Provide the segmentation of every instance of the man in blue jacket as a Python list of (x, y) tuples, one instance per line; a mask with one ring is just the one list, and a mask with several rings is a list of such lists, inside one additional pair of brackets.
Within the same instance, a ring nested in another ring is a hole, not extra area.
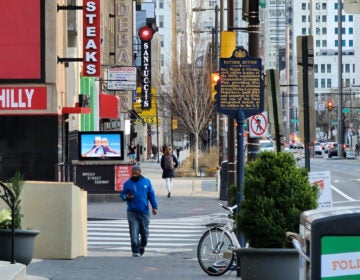
[(149, 208), (149, 201), (152, 208), (152, 213), (156, 216), (158, 208), (156, 196), (150, 180), (141, 175), (141, 167), (133, 164), (131, 172), (132, 176), (124, 184), (120, 196), (123, 200), (127, 201), (127, 216), (129, 227), (132, 253), (135, 258), (143, 255), (148, 240), (149, 234), (150, 213)]

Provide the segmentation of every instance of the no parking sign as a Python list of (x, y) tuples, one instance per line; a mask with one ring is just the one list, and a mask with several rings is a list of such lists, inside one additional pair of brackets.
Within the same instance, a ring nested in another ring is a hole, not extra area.
[(255, 138), (259, 137), (260, 138), (268, 135), (268, 121), (267, 112), (264, 112), (259, 114), (251, 116), (249, 119), (249, 134), (251, 138)]

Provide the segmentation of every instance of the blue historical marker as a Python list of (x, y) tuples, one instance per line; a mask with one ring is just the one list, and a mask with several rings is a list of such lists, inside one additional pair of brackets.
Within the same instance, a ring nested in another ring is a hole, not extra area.
[(240, 110), (246, 118), (259, 113), (263, 112), (264, 106), (264, 85), (263, 81), (261, 59), (249, 57), (247, 51), (241, 47), (234, 50), (232, 57), (228, 58), (220, 58), (220, 74), (221, 80), (217, 100), (217, 108), (218, 112), (233, 116), (237, 116)]

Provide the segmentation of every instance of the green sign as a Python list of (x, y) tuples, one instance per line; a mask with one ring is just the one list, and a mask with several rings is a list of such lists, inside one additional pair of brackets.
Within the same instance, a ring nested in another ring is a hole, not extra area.
[(299, 121), (296, 119), (291, 119), (290, 122), (293, 123), (297, 123)]
[(266, 8), (266, 0), (259, 0), (259, 7), (264, 8)]
[(326, 236), (321, 239), (321, 280), (355, 280), (360, 279), (360, 236)]
[(342, 111), (344, 113), (350, 113), (351, 109), (350, 111), (350, 108), (343, 108)]

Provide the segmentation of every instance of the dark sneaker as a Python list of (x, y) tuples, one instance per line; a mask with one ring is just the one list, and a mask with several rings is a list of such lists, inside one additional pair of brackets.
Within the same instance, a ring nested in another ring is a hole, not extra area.
[(142, 256), (144, 253), (145, 252), (145, 248), (141, 247), (140, 250), (140, 255)]
[(171, 196), (171, 192), (169, 192), (167, 196), (169, 199)]

